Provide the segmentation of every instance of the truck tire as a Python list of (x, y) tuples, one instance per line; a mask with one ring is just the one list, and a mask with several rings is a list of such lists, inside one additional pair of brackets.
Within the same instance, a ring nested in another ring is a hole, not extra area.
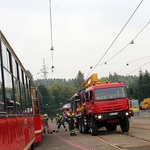
[(98, 135), (98, 126), (95, 119), (91, 118), (90, 121), (90, 131), (91, 135), (95, 136)]
[(82, 133), (82, 118), (79, 118), (79, 132)]
[(84, 118), (82, 118), (82, 133), (87, 134), (88, 133), (88, 129), (86, 125), (85, 127)]
[(130, 127), (129, 120), (130, 119), (126, 117), (122, 119), (120, 119), (120, 125), (122, 132), (128, 132)]

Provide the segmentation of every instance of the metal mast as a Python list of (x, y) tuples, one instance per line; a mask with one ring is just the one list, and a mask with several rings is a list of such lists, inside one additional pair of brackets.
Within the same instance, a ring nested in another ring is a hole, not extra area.
[(43, 75), (44, 81), (47, 77), (47, 72), (48, 74), (47, 68), (45, 63), (45, 59), (43, 59), (43, 68), (41, 70), (42, 75), (43, 73), (42, 77)]
[(53, 45), (53, 41), (52, 28), (52, 19), (51, 6), (51, 0), (49, 0), (49, 4), (50, 14), (50, 26), (51, 40), (51, 47), (50, 51), (51, 49), (52, 62), (52, 68), (51, 66), (52, 71), (52, 73), (54, 68), (53, 61), (53, 53), (54, 49)]

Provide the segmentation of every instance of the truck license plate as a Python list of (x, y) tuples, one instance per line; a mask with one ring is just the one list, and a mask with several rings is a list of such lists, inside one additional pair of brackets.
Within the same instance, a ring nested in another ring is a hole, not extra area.
[(109, 113), (110, 116), (117, 115), (118, 115), (118, 112), (113, 112), (115, 113)]

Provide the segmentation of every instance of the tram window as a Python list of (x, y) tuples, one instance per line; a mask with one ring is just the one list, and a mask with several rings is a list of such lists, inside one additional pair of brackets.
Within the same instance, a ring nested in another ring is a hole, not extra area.
[(2, 42), (2, 48), (3, 60), (3, 64), (5, 68), (9, 71), (11, 71), (10, 66), (10, 62), (11, 58), (10, 60), (10, 54), (9, 49), (8, 51), (6, 47)]
[(25, 93), (23, 84), (20, 85), (21, 89), (20, 87), (21, 92), (21, 96), (22, 104), (23, 113), (26, 113), (26, 106)]
[(23, 78), (25, 87), (26, 85), (26, 77), (23, 71)]
[(3, 89), (1, 83), (0, 84), (0, 112), (6, 112), (4, 104)]
[(22, 70), (20, 66), (18, 66), (19, 74), (19, 79), (22, 84), (23, 82)]
[[(13, 99), (13, 92), (12, 79), (10, 72), (9, 74), (4, 68), (4, 75), (5, 79), (4, 77), (5, 89), (5, 93), (7, 98), (9, 99)], [(8, 108), (7, 111), (9, 111)]]
[[(21, 113), (21, 106), (17, 105), (18, 104), (22, 103), (21, 102), (21, 101), (20, 97), (21, 99), (20, 94), (20, 88), (18, 80), (15, 78), (14, 79), (14, 89), (15, 91), (14, 95), (15, 93), (16, 107), (16, 111), (20, 113), (19, 114)], [(19, 112), (18, 110), (19, 108)]]
[(25, 79), (26, 83), (27, 93), (26, 92), (27, 96), (27, 100), (30, 110), (30, 114), (34, 113), (33, 112), (32, 109), (32, 104), (30, 94), (30, 81), (26, 75), (25, 74)]
[(3, 112), (5, 112), (4, 105), (4, 103), (2, 102), (0, 102), (0, 113)]
[(7, 99), (7, 113), (10, 114), (14, 114), (15, 112), (14, 101), (8, 98)]
[(31, 107), (29, 99), (28, 91), (26, 87), (25, 91), (26, 97), (26, 106), (28, 109), (27, 108), (27, 113), (30, 114), (31, 112), (30, 113), (31, 108), (30, 110)]
[[(5, 112), (6, 111), (4, 105), (4, 101), (3, 92), (2, 79), (2, 75), (1, 68), (0, 69), (0, 112)], [(0, 61), (0, 63), (1, 63), (1, 62)], [(0, 66), (1, 67), (1, 64)]]
[(13, 70), (13, 74), (19, 81), (19, 75), (18, 64), (15, 59), (16, 58), (12, 57)]
[(12, 57), (12, 62), (13, 72), (13, 76), (17, 77), (15, 76), (17, 76), (16, 65), (14, 57)]
[(16, 102), (16, 108), (17, 114), (22, 114), (21, 107), (20, 103), (18, 102)]
[(25, 84), (27, 89), (29, 89), (28, 80), (27, 81), (27, 76), (25, 76)]

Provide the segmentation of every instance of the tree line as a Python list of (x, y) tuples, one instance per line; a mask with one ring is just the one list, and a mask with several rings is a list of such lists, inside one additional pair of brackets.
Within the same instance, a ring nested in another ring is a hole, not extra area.
[[(45, 113), (48, 113), (49, 116), (55, 116), (56, 113), (60, 112), (60, 108), (65, 104), (69, 102), (68, 101), (72, 96), (74, 94), (79, 90), (83, 89), (82, 84), (84, 80), (84, 74), (80, 71), (79, 71), (75, 79), (68, 79), (70, 80), (62, 79), (41, 79), (33, 80), (33, 77), (29, 71), (29, 73), (32, 79), (31, 84), (33, 86), (39, 87), (38, 88), (41, 93), (43, 97), (43, 104), (45, 109)], [(132, 99), (138, 99), (140, 103), (144, 98), (146, 98), (150, 97), (150, 74), (147, 70), (144, 72), (143, 73), (141, 69), (138, 76), (133, 75), (135, 76), (130, 75), (126, 76), (119, 75), (116, 73), (112, 74), (110, 73), (108, 77), (103, 77), (98, 80), (100, 81), (104, 81), (108, 80), (111, 82), (115, 82), (120, 80), (125, 84), (127, 93), (129, 98)]]

